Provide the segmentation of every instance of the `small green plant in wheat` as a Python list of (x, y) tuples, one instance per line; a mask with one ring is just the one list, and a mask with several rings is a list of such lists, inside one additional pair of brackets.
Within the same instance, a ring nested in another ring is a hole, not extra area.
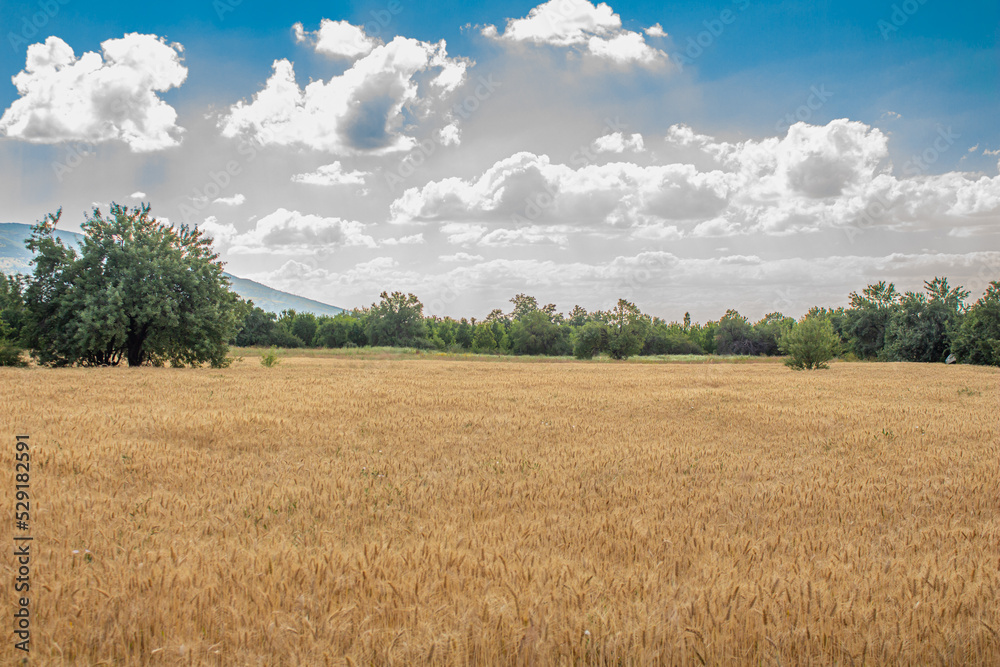
[(278, 364), (280, 360), (277, 349), (274, 345), (271, 348), (261, 353), (261, 364), (265, 367), (270, 368)]

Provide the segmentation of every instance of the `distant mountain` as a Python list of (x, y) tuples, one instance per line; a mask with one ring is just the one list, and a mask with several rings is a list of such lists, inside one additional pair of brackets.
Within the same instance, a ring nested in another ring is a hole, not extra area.
[[(237, 277), (226, 272), (232, 286), (232, 290), (245, 299), (252, 300), (255, 305), (269, 312), (279, 313), (283, 310), (292, 309), (298, 312), (308, 312), (318, 315), (336, 315), (344, 309), (271, 288), (251, 280)], [(34, 255), (24, 247), (24, 241), (30, 237), (30, 225), (18, 223), (0, 223), (0, 271), (7, 273), (31, 273), (30, 261)], [(82, 234), (57, 229), (55, 235), (68, 245), (79, 245), (83, 238)]]

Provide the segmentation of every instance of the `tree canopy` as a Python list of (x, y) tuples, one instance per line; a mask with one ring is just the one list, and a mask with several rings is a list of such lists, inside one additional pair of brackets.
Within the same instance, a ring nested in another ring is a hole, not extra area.
[(62, 213), (50, 214), (34, 226), (26, 247), (34, 252), (33, 273), (24, 295), (27, 319), (23, 338), (41, 363), (51, 365), (116, 365), (125, 359), (130, 366), (168, 361), (175, 365), (210, 363), (216, 366), (225, 365), (229, 339), (236, 333), (237, 302), (210, 241), (197, 228), (168, 226), (151, 217), (149, 204), (131, 209), (112, 203), (107, 217), (97, 207), (81, 226), (85, 237), (78, 253), (53, 235)]

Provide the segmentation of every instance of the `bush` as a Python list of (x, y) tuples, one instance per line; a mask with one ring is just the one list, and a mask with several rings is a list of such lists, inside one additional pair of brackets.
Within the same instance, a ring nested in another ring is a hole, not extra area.
[(0, 366), (11, 366), (24, 367), (26, 364), (22, 357), (23, 350), (12, 342), (8, 341), (0, 340)]
[(265, 368), (270, 368), (276, 365), (280, 362), (278, 352), (276, 347), (272, 346), (269, 350), (261, 353), (261, 363)]
[(782, 351), (790, 356), (784, 363), (794, 370), (800, 370), (825, 369), (829, 367), (827, 362), (834, 357), (839, 345), (839, 338), (834, 331), (831, 324), (826, 319), (815, 318), (805, 318), (782, 337), (780, 346)]

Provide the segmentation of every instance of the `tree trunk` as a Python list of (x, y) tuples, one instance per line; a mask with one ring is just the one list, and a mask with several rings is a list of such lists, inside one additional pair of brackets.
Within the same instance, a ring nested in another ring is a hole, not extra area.
[(141, 366), (144, 360), (144, 355), (143, 348), (146, 337), (146, 331), (147, 327), (143, 326), (141, 330), (137, 331), (130, 329), (126, 341), (128, 366), (133, 367)]

